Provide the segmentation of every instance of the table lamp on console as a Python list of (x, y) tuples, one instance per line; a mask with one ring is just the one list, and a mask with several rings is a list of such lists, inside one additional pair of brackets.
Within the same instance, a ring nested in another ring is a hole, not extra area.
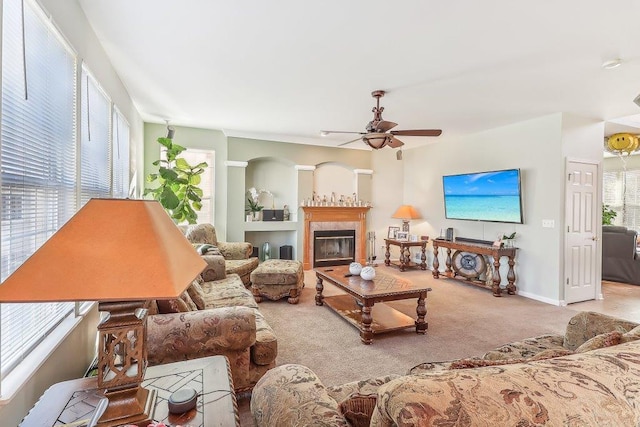
[(392, 216), (392, 218), (402, 219), (403, 222), (402, 227), (402, 231), (409, 233), (409, 221), (415, 219), (421, 219), (421, 216), (417, 210), (411, 205), (401, 205)]
[(108, 403), (97, 424), (102, 427), (127, 424), (146, 425), (152, 420), (156, 393), (140, 386), (147, 364), (146, 341), (146, 305), (148, 300), (177, 298), (204, 268), (205, 263), (157, 201), (146, 200), (92, 199), (0, 285), (0, 302), (7, 303), (27, 302), (99, 301), (98, 310), (104, 313), (98, 328), (98, 388), (103, 391)]

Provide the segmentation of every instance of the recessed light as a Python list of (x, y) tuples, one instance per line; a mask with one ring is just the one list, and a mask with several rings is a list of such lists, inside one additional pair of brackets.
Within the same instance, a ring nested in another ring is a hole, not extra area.
[(608, 70), (616, 68), (622, 65), (622, 59), (618, 58), (615, 59), (606, 61), (601, 65), (603, 69), (607, 69)]

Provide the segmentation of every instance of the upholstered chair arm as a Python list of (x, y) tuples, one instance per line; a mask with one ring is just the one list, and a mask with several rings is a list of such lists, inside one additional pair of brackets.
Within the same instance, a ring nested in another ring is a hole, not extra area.
[(206, 261), (207, 265), (201, 273), (202, 279), (206, 282), (221, 280), (226, 278), (226, 273), (225, 258), (221, 255), (212, 255), (206, 254), (201, 257)]
[(161, 364), (222, 354), (227, 351), (247, 349), (255, 343), (256, 337), (256, 323), (254, 310), (247, 307), (226, 307), (204, 310), (154, 315), (148, 316), (147, 329), (147, 344), (148, 360), (151, 365)]
[(338, 409), (338, 403), (330, 397), (324, 386), (315, 374), (310, 369), (300, 365), (286, 364), (270, 370), (261, 378), (253, 389), (251, 401), (251, 410), (257, 427), (284, 426), (310, 426), (314, 425), (347, 427), (349, 425)]
[(248, 259), (251, 255), (253, 247), (252, 243), (246, 242), (222, 242), (218, 241), (218, 248), (224, 257), (226, 259), (233, 260)]

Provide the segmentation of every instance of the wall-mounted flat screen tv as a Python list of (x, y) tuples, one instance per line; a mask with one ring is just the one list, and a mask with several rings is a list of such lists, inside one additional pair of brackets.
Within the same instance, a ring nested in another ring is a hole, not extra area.
[(513, 223), (523, 223), (520, 170), (516, 169), (503, 170), (443, 176), (443, 183), (445, 210), (446, 219), (453, 219)]

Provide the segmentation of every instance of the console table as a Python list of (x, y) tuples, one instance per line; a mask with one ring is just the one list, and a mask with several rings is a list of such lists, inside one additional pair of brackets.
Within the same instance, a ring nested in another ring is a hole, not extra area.
[[(517, 248), (512, 248), (499, 247), (488, 244), (463, 241), (458, 240), (454, 241), (435, 239), (433, 242), (434, 258), (433, 263), (433, 277), (438, 279), (440, 274), (439, 270), (438, 251), (439, 247), (447, 248), (447, 255), (445, 263), (446, 267), (445, 275), (451, 278), (455, 278), (459, 276), (463, 277), (469, 282), (484, 287), (489, 286), (479, 279), (479, 275), (482, 271), (476, 270), (477, 274), (474, 274), (473, 266), (475, 266), (473, 258), (465, 257), (465, 253), (480, 255), (492, 255), (494, 268), (491, 288), (494, 296), (499, 298), (501, 295), (500, 257), (508, 257), (509, 271), (508, 269), (506, 290), (509, 295), (513, 295), (516, 291), (514, 267)], [(464, 264), (455, 271), (452, 267), (452, 249), (457, 251), (453, 254), (453, 258), (461, 258)], [(463, 271), (466, 267), (469, 271), (467, 272)]]
[[(226, 357), (222, 356), (213, 356), (204, 358), (149, 367), (146, 371), (142, 385), (147, 388), (157, 390), (156, 405), (153, 417), (155, 421), (162, 422), (168, 425), (184, 425), (205, 427), (214, 426), (223, 427), (240, 425), (237, 404)], [(19, 427), (44, 427), (69, 424), (86, 425), (96, 409), (104, 398), (97, 386), (97, 377), (90, 377), (61, 382), (53, 385), (46, 391), (22, 422)], [(172, 393), (184, 387), (194, 388), (198, 394), (198, 406), (185, 414), (176, 415), (168, 412), (167, 400)]]
[[(429, 240), (412, 241), (403, 241), (392, 239), (384, 239), (386, 244), (385, 259), (385, 265), (387, 266), (394, 265), (399, 267), (401, 271), (405, 271), (406, 268), (414, 268), (419, 267), (423, 270), (426, 270), (426, 245)], [(421, 263), (417, 264), (418, 263), (411, 262), (410, 247), (421, 247), (422, 254), (421, 259)], [(392, 245), (400, 247), (400, 254), (398, 262), (390, 261), (390, 246)]]

